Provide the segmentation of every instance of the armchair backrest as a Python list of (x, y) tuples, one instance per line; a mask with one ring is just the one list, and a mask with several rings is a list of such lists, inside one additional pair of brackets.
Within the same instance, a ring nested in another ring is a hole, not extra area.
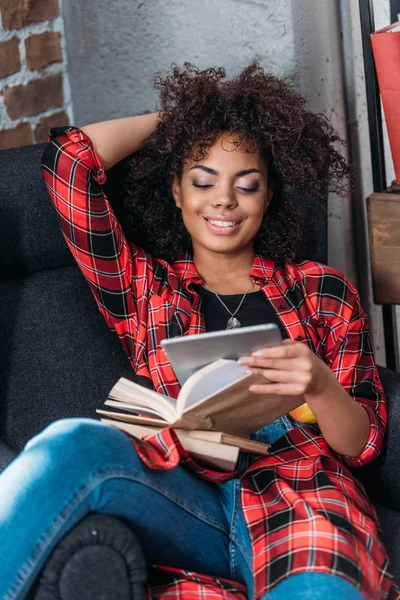
[[(115, 334), (109, 330), (97, 308), (89, 288), (74, 261), (61, 235), (55, 211), (46, 192), (41, 173), (41, 161), (44, 145), (35, 145), (0, 152), (0, 332), (0, 438), (18, 452), (30, 437), (58, 418), (73, 416), (95, 416), (95, 408), (100, 406), (111, 388), (120, 376), (134, 378), (134, 374)], [(327, 248), (327, 228), (326, 209), (301, 196), (305, 216), (306, 242), (304, 253), (307, 258), (326, 262)]]
[(94, 417), (96, 408), (101, 405), (111, 388), (120, 376), (134, 378), (134, 373), (115, 333), (111, 332), (98, 311), (90, 290), (67, 247), (61, 234), (56, 214), (42, 180), (41, 161), (44, 145), (36, 145), (0, 152), (0, 387), (0, 439), (16, 451), (21, 450), (27, 440), (58, 418), (77, 416)]

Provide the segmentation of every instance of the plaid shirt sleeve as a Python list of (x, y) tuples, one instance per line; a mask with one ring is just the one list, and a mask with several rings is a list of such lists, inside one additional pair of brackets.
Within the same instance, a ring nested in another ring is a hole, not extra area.
[(100, 158), (96, 153), (91, 141), (82, 130), (73, 127), (51, 129), (49, 143), (43, 155), (43, 177), (51, 199), (57, 211), (63, 235), (72, 254), (90, 286), (100, 311), (111, 328), (118, 327), (118, 322), (127, 321), (133, 335), (138, 326), (138, 314), (141, 300), (148, 295), (149, 289), (156, 292), (160, 282), (153, 277), (154, 266), (152, 258), (142, 249), (128, 243), (120, 225), (102, 189), (107, 177)]
[(348, 281), (344, 279), (346, 294), (342, 305), (343, 311), (340, 328), (330, 337), (330, 347), (327, 343), (326, 361), (344, 388), (366, 411), (370, 420), (370, 432), (364, 448), (360, 456), (355, 458), (348, 456), (342, 457), (347, 465), (352, 467), (365, 465), (375, 459), (381, 451), (387, 420), (387, 410), (385, 396), (376, 365), (370, 339), (369, 320), (361, 305), (359, 294)]

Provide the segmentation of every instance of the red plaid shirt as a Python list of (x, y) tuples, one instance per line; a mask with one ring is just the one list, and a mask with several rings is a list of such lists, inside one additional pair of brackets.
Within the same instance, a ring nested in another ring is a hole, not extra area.
[[(305, 261), (284, 268), (256, 255), (250, 273), (250, 280), (259, 285), (292, 339), (303, 341), (328, 364), (342, 385), (367, 411), (371, 425), (367, 442), (359, 458), (340, 456), (330, 448), (316, 427), (296, 427), (273, 445), (270, 457), (256, 457), (241, 479), (241, 502), (252, 543), (255, 598), (259, 598), (288, 575), (306, 571), (318, 571), (344, 577), (358, 587), (367, 598), (400, 598), (400, 593), (391, 576), (386, 552), (380, 539), (377, 516), (362, 487), (345, 466), (364, 466), (380, 453), (386, 425), (386, 405), (370, 342), (367, 317), (361, 306), (357, 291), (341, 273), (320, 263)], [(89, 139), (81, 130), (71, 127), (51, 131), (52, 140), (44, 154), (44, 179), (60, 220), (62, 231), (69, 247), (91, 288), (99, 309), (110, 328), (116, 331), (137, 376), (160, 392), (176, 398), (180, 387), (159, 343), (163, 338), (205, 332), (199, 297), (192, 285), (203, 283), (190, 256), (169, 264), (127, 241), (102, 188), (106, 180), (104, 168)], [(159, 566), (155, 571), (148, 592), (150, 598), (195, 598), (206, 593), (208, 598), (245, 599), (244, 585)], [(201, 477), (219, 483), (235, 475), (210, 470), (196, 464), (183, 449), (171, 427), (145, 442), (132, 441), (144, 462), (152, 469), (171, 469), (182, 461)]]

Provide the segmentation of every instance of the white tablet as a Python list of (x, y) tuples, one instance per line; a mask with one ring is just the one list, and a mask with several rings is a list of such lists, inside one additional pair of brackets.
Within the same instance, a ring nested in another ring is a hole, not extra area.
[(162, 340), (161, 345), (172, 366), (178, 380), (181, 385), (195, 372), (200, 368), (216, 360), (223, 358), (237, 360), (239, 357), (249, 355), (253, 352), (264, 347), (275, 346), (282, 343), (282, 338), (278, 326), (274, 324), (263, 324), (259, 325), (184, 336), (179, 336)]

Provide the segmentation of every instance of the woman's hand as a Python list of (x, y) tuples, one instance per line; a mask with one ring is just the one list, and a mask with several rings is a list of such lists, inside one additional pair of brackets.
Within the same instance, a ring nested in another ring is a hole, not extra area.
[(284, 340), (282, 346), (269, 347), (253, 352), (251, 356), (243, 357), (238, 360), (241, 365), (253, 372), (262, 374), (266, 380), (265, 384), (252, 385), (249, 389), (254, 393), (261, 394), (271, 394), (304, 396), (317, 394), (321, 393), (326, 383), (327, 372), (332, 376), (330, 368), (303, 343), (291, 340)]
[(258, 394), (302, 395), (307, 404), (301, 405), (308, 408), (313, 418), (298, 418), (295, 413), (302, 406), (289, 413), (296, 419), (306, 423), (317, 421), (322, 434), (330, 446), (338, 453), (357, 458), (365, 446), (370, 430), (370, 420), (366, 410), (347, 393), (329, 367), (303, 343), (286, 339), (281, 346), (261, 349), (250, 356), (241, 358), (238, 362), (252, 372), (262, 373), (267, 383), (249, 386), (251, 391)]

